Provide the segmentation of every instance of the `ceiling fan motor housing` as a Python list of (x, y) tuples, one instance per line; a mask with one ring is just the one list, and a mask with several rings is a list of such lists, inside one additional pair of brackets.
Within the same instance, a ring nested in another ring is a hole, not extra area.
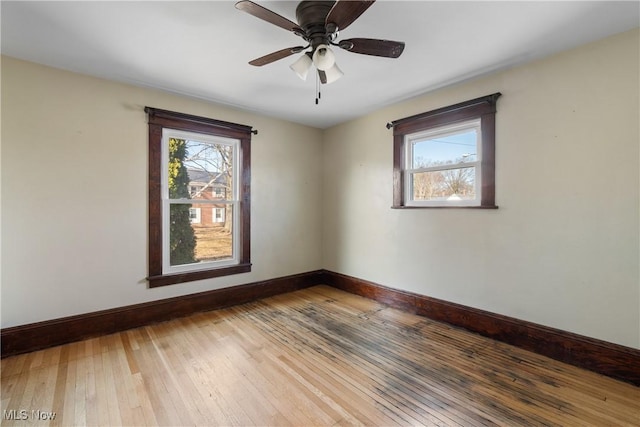
[[(328, 32), (325, 26), (325, 20), (336, 1), (301, 1), (296, 8), (296, 17), (299, 25), (305, 32), (304, 38), (310, 43), (314, 51), (318, 45), (324, 44), (329, 45), (332, 40), (332, 33)], [(333, 31), (337, 30), (334, 27)]]

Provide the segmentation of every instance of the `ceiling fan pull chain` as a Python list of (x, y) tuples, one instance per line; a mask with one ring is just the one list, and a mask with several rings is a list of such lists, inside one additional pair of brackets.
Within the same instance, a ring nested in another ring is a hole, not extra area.
[(316, 74), (316, 91), (317, 95), (315, 99), (315, 104), (317, 105), (319, 104), (319, 100), (321, 97), (319, 81), (319, 77), (317, 73)]

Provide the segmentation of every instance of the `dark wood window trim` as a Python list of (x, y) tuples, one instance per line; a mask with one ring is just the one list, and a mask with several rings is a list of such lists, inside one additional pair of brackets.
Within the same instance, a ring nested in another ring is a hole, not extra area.
[[(389, 123), (387, 127), (393, 127), (394, 146), (393, 153), (393, 201), (392, 208), (405, 209), (459, 208), (484, 209), (497, 209), (495, 202), (495, 123), (496, 103), (501, 94), (495, 93), (486, 96), (401, 119)], [(413, 133), (478, 118), (481, 120), (482, 143), (481, 178), (481, 190), (480, 205), (476, 206), (406, 206), (404, 190), (405, 144), (405, 137)]]
[[(149, 107), (145, 107), (145, 111), (148, 115), (149, 137), (149, 169), (148, 180), (149, 216), (148, 222), (149, 240), (149, 287), (155, 287), (248, 272), (251, 271), (250, 252), (250, 222), (251, 134), (257, 132), (248, 126)], [(242, 180), (239, 191), (240, 207), (240, 246), (239, 263), (234, 265), (203, 270), (171, 274), (163, 274), (162, 244), (162, 206), (161, 181), (162, 155), (161, 151), (163, 128), (195, 132), (240, 140)]]

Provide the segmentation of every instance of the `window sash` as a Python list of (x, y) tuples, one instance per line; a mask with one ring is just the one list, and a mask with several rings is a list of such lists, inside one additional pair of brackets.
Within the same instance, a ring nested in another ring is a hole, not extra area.
[[(239, 168), (241, 164), (240, 153), (239, 147), (240, 143), (239, 139), (216, 136), (202, 133), (185, 131), (168, 128), (163, 128), (162, 133), (162, 169), (161, 173), (162, 187), (162, 199), (169, 199), (168, 177), (169, 147), (169, 139), (171, 138), (195, 141), (215, 145), (224, 145), (232, 148), (232, 153), (233, 161), (232, 166), (233, 176), (231, 194), (229, 201), (237, 201), (239, 197), (239, 189), (240, 173)], [(192, 199), (183, 199), (187, 201)]]
[[(405, 149), (404, 182), (405, 205), (410, 206), (476, 206), (480, 204), (481, 198), (482, 176), (482, 132), (480, 119), (475, 119), (443, 126), (405, 135), (404, 140)], [(457, 200), (414, 200), (414, 181), (413, 176), (420, 173), (465, 169), (475, 167), (474, 191), (475, 197), (471, 199)], [(458, 135), (469, 131), (475, 131), (475, 161), (443, 164), (425, 167), (413, 168), (415, 161), (415, 148), (418, 143), (435, 139)]]
[(475, 131), (476, 138), (475, 145), (476, 154), (474, 153), (478, 162), (482, 160), (482, 131), (481, 120), (479, 118), (459, 123), (432, 128), (428, 130), (411, 133), (405, 136), (405, 146), (410, 148), (406, 151), (407, 155), (405, 169), (412, 169), (415, 159), (414, 157), (415, 145), (421, 142), (431, 140), (453, 136), (462, 134), (468, 131)]
[[(172, 205), (186, 204), (193, 205), (195, 201), (187, 199), (180, 199), (178, 200), (164, 200), (162, 213), (163, 219), (163, 274), (170, 274), (186, 272), (207, 270), (213, 268), (236, 265), (240, 263), (240, 241), (239, 234), (240, 214), (241, 210), (239, 201), (233, 202), (222, 202), (218, 201), (210, 204), (223, 204), (232, 206), (232, 257), (226, 259), (210, 261), (201, 261), (189, 264), (171, 265), (169, 248), (170, 244), (170, 233), (169, 226), (170, 210)], [(200, 204), (200, 200), (196, 200), (195, 204)], [(213, 221), (215, 224), (215, 217)]]
[[(470, 163), (457, 164), (456, 167), (435, 169), (433, 168), (406, 171), (404, 180), (405, 186), (405, 194), (407, 197), (406, 206), (477, 206), (480, 204), (481, 176), (480, 164), (478, 162)], [(472, 199), (450, 200), (418, 200), (414, 199), (414, 182), (413, 175), (425, 172), (434, 172), (452, 170), (467, 169), (475, 167), (474, 182), (474, 193), (475, 197)]]
[[(162, 210), (162, 274), (171, 274), (207, 270), (214, 268), (236, 265), (240, 263), (240, 210), (239, 190), (241, 170), (240, 140), (195, 132), (185, 131), (168, 128), (162, 128), (161, 154), (162, 163), (161, 178)], [(227, 204), (232, 206), (232, 257), (227, 259), (176, 265), (170, 265), (170, 214), (171, 206), (176, 204), (201, 205), (209, 204), (214, 205)], [(231, 198), (210, 200), (204, 199), (188, 199), (184, 198), (174, 199), (169, 198), (169, 178), (168, 174), (169, 152), (169, 142), (171, 138), (216, 145), (230, 146), (232, 150), (232, 184), (230, 194)]]

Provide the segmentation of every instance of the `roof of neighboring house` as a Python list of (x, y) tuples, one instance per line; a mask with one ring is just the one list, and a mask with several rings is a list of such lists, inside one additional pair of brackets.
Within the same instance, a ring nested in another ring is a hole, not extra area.
[(190, 183), (201, 183), (205, 184), (209, 183), (214, 178), (214, 182), (222, 184), (223, 182), (223, 176), (219, 173), (196, 169), (187, 169), (188, 174)]

